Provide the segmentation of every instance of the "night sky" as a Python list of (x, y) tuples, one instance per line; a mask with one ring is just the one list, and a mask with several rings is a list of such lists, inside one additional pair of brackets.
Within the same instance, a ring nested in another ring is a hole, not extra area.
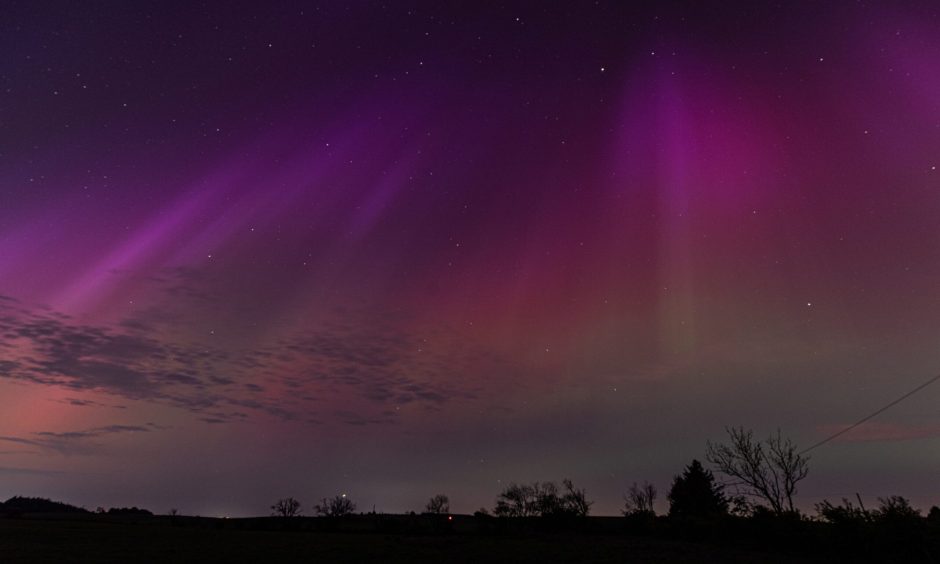
[[(446, 493), (458, 513), (489, 506), (508, 482), (571, 478), (596, 501), (595, 514), (616, 514), (631, 482), (649, 480), (665, 492), (673, 476), (730, 425), (745, 425), (763, 437), (777, 428), (807, 447), (890, 401), (940, 371), (940, 11), (933, 3), (625, 3), (352, 3), (40, 2), (3, 2), (0, 28), (0, 496), (37, 495), (89, 506), (135, 505), (202, 515), (259, 515), (278, 497), (296, 496), (308, 514), (318, 498), (346, 492), (363, 510), (416, 511), (434, 493)], [(940, 388), (930, 388), (812, 453), (811, 471), (797, 498), (805, 510), (824, 497), (906, 495), (919, 507), (937, 503), (936, 477), (940, 466)]]

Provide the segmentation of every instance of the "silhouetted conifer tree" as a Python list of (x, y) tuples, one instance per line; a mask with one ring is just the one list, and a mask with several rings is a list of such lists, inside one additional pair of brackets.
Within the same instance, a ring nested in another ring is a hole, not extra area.
[(677, 475), (667, 496), (669, 503), (669, 516), (680, 518), (707, 518), (728, 514), (728, 500), (724, 494), (722, 485), (717, 483), (712, 473), (708, 470), (697, 460), (693, 459), (681, 475)]

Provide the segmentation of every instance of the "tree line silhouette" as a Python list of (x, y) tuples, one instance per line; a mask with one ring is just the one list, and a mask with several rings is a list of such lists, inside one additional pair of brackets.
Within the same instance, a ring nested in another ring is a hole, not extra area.
[[(635, 534), (720, 543), (809, 554), (828, 554), (858, 561), (904, 562), (940, 554), (940, 508), (933, 506), (925, 517), (902, 496), (879, 498), (877, 508), (867, 510), (861, 502), (823, 500), (814, 506), (815, 516), (802, 513), (793, 502), (799, 486), (809, 475), (809, 457), (779, 431), (762, 440), (756, 439), (752, 431), (739, 427), (728, 428), (726, 442), (706, 442), (705, 463), (695, 458), (674, 478), (666, 495), (668, 506), (666, 515), (656, 515), (657, 488), (649, 482), (631, 484), (623, 497), (624, 528)], [(481, 508), (472, 515), (483, 531), (519, 531), (521, 524), (528, 523), (531, 530), (591, 530), (589, 516), (593, 501), (568, 478), (558, 482), (511, 483), (498, 493), (493, 509)], [(315, 506), (315, 515), (334, 517), (350, 516), (356, 507), (348, 498), (338, 496)], [(428, 501), (422, 514), (431, 518), (449, 513), (449, 497), (439, 493)], [(288, 497), (271, 507), (281, 517), (298, 516), (300, 512), (283, 508), (299, 508), (300, 503)], [(342, 503), (343, 510), (329, 509)]]
[[(879, 498), (875, 508), (866, 508), (861, 499), (824, 500), (814, 505), (815, 515), (804, 514), (793, 502), (799, 486), (809, 476), (809, 457), (779, 431), (759, 441), (749, 429), (728, 427), (726, 442), (706, 442), (704, 462), (694, 458), (673, 479), (665, 497), (669, 507), (664, 515), (656, 515), (657, 488), (649, 482), (631, 484), (623, 496), (621, 525), (613, 525), (610, 517), (590, 518), (593, 500), (570, 480), (507, 484), (496, 496), (493, 508), (480, 508), (471, 516), (451, 514), (450, 498), (443, 493), (430, 497), (420, 513), (402, 515), (356, 514), (357, 504), (346, 494), (323, 498), (310, 508), (313, 520), (304, 519), (304, 505), (292, 496), (279, 499), (269, 507), (275, 519), (232, 520), (230, 526), (334, 531), (351, 530), (448, 533), (457, 531), (496, 534), (537, 530), (599, 532), (620, 532), (673, 539), (726, 544), (799, 553), (848, 556), (857, 561), (900, 562), (931, 559), (940, 554), (940, 508), (933, 506), (925, 516), (901, 495)], [(98, 514), (115, 519), (162, 518), (137, 507), (89, 510), (43, 499), (16, 496), (0, 504), (0, 517), (34, 514)], [(182, 516), (173, 508), (167, 517), (176, 525), (202, 519)]]
[[(739, 427), (727, 428), (729, 442), (725, 443), (706, 443), (706, 459), (727, 481), (721, 482), (696, 458), (674, 479), (668, 495), (670, 516), (703, 518), (730, 515), (746, 516), (758, 512), (768, 512), (778, 515), (798, 513), (792, 501), (798, 485), (808, 474), (808, 457), (798, 451), (794, 443), (778, 431), (763, 441), (756, 440), (752, 431)], [(565, 477), (560, 486), (554, 481), (535, 482), (524, 484), (511, 483), (499, 493), (492, 512), (483, 507), (476, 512), (476, 516), (517, 517), (587, 517), (594, 502), (588, 500), (586, 491)], [(655, 515), (654, 507), (658, 492), (653, 484), (645, 482), (641, 485), (633, 482), (624, 497), (623, 514), (627, 516)], [(340, 517), (354, 513), (356, 505), (344, 494), (322, 500), (314, 506), (315, 516)], [(292, 497), (280, 499), (271, 506), (272, 516), (295, 517), (302, 515), (301, 503)], [(449, 497), (438, 493), (427, 502), (424, 514), (449, 513)], [(726, 494), (726, 488), (733, 488), (734, 494)]]

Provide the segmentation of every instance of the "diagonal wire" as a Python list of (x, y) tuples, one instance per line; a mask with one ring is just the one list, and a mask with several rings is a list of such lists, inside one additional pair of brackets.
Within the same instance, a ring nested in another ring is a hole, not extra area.
[(801, 455), (809, 452), (823, 445), (848, 432), (873, 418), (934, 383), (940, 380), (940, 373), (925, 382), (875, 411), (857, 421), (851, 425), (823, 439), (800, 452)]

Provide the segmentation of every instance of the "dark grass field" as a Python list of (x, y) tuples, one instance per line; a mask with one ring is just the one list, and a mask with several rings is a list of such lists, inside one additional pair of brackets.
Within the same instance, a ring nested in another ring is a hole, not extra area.
[(379, 562), (388, 563), (487, 562), (542, 563), (769, 563), (824, 562), (828, 560), (781, 555), (735, 548), (615, 534), (533, 533), (511, 535), (344, 533), (305, 531), (248, 530), (229, 527), (181, 526), (164, 521), (121, 522), (112, 520), (43, 518), (39, 519), (0, 519), (0, 563), (86, 562), (103, 563), (171, 562)]

